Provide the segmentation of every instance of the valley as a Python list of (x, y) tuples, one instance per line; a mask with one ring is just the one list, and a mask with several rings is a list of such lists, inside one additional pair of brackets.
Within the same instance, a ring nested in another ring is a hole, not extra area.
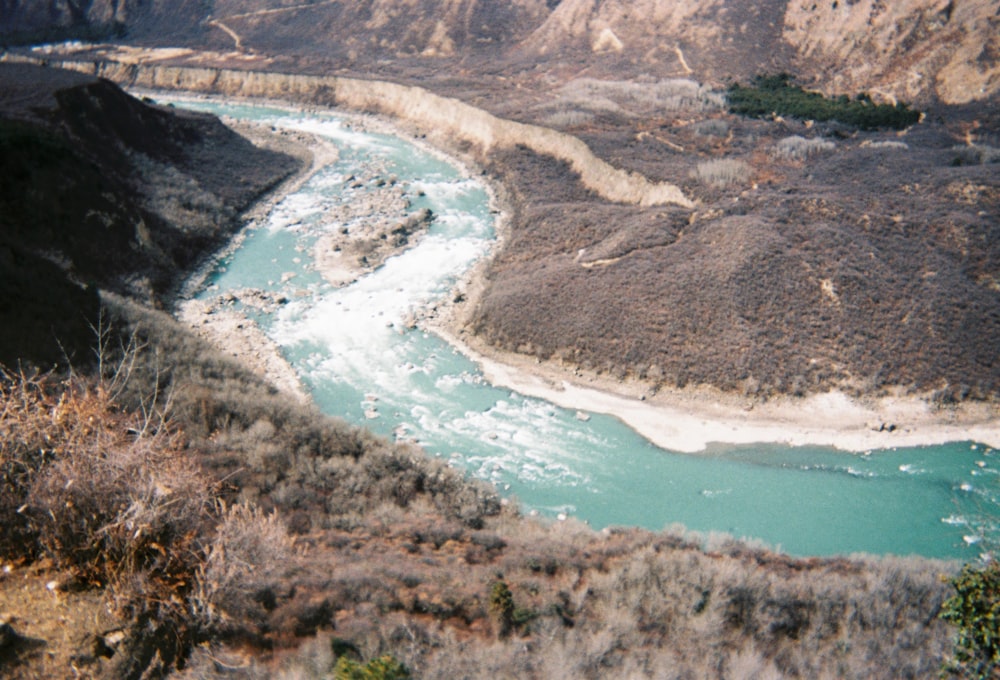
[[(549, 521), (522, 515), (517, 504), (395, 434), (385, 438), (328, 416), (282, 391), (264, 377), (231, 355), (277, 355), (236, 316), (221, 321), (246, 342), (212, 347), (166, 314), (183, 281), (237, 232), (244, 210), (270, 194), (272, 206), (324, 151), (311, 137), (262, 128), (250, 145), (209, 117), (154, 103), (165, 92), (289, 103), (312, 115), (329, 107), (388, 117), (401, 135), (460, 159), (497, 191), (499, 245), (439, 306), (405, 321), (444, 334), (483, 364), (493, 382), (565, 403), (571, 414), (614, 413), (666, 446), (698, 451), (720, 441), (792, 441), (863, 449), (957, 440), (953, 461), (971, 455), (972, 486), (989, 483), (990, 449), (997, 442), (1000, 203), (995, 2), (914, 0), (903, 3), (690, 2), (410, 0), (158, 2), (5, 2), (0, 9), (4, 171), (20, 188), (2, 195), (4, 320), (3, 352), (0, 516), (9, 529), (0, 549), (0, 662), (16, 679), (74, 672), (95, 677), (321, 677), (389, 658), (417, 677), (929, 677), (953, 660), (954, 629), (941, 620), (956, 563), (891, 556), (792, 557), (724, 535), (611, 527), (598, 532), (571, 518)], [(836, 105), (908, 103), (922, 116), (904, 129), (867, 129), (775, 111), (748, 118), (729, 111), (726, 88), (781, 74)], [(319, 247), (384, 264), (395, 221)], [(390, 406), (366, 392), (360, 403), (376, 427)], [(365, 271), (334, 268), (323, 285), (343, 285)], [(885, 474), (920, 475), (922, 463), (902, 459)], [(37, 373), (31, 368), (73, 363), (74, 372)], [(796, 513), (798, 489), (784, 493), (789, 521)], [(252, 304), (283, 306), (278, 294)], [(149, 99), (129, 99), (113, 82)]]

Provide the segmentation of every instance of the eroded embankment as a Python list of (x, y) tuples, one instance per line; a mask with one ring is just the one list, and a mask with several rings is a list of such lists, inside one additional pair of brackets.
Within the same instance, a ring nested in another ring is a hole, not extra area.
[(48, 65), (91, 73), (129, 87), (178, 90), (242, 97), (271, 98), (318, 105), (335, 106), (387, 115), (475, 145), (485, 154), (494, 149), (521, 146), (568, 163), (586, 187), (606, 200), (647, 206), (669, 204), (691, 207), (693, 202), (674, 184), (652, 182), (641, 175), (614, 167), (596, 157), (586, 144), (576, 137), (550, 129), (503, 119), (455, 99), (439, 96), (419, 87), (333, 76), (300, 75), (216, 68), (125, 64), (107, 61), (65, 61), (47, 61)]

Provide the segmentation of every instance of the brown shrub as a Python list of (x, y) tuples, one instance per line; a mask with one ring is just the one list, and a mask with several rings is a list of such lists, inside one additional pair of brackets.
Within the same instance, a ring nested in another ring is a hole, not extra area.
[(29, 378), (7, 374), (2, 377), (3, 412), (0, 416), (0, 462), (4, 470), (4, 494), (0, 507), (14, 531), (6, 536), (6, 550), (32, 554), (36, 551), (50, 556), (71, 570), (84, 582), (106, 585), (145, 570), (153, 570), (163, 579), (184, 579), (193, 562), (185, 542), (200, 531), (210, 511), (210, 491), (206, 480), (186, 462), (178, 436), (166, 429), (142, 435), (146, 427), (141, 415), (124, 414), (114, 407), (104, 387), (76, 380), (61, 383), (50, 378)]
[(266, 618), (267, 612), (276, 607), (276, 592), (281, 590), (280, 582), (290, 568), (290, 561), (294, 553), (292, 540), (276, 514), (266, 514), (256, 508), (239, 505), (224, 510), (214, 538), (205, 551), (205, 557), (197, 569), (194, 591), (191, 597), (191, 608), (201, 625), (208, 630), (228, 633), (251, 624), (260, 625)]

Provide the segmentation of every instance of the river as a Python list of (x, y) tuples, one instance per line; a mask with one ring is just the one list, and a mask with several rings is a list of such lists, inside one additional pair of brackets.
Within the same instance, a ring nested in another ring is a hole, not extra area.
[[(339, 159), (316, 173), (301, 189), (281, 200), (261, 225), (247, 231), (239, 247), (221, 259), (198, 296), (209, 301), (230, 291), (257, 289), (281, 298), (284, 303), (265, 310), (249, 305), (242, 308), (280, 347), (322, 410), (390, 437), (418, 442), (429, 453), (496, 485), (503, 494), (517, 498), (525, 510), (559, 519), (571, 516), (595, 526), (634, 525), (656, 530), (677, 525), (703, 533), (721, 532), (765, 543), (796, 556), (867, 553), (974, 559), (997, 536), (999, 459), (995, 451), (972, 442), (860, 453), (817, 447), (715, 445), (696, 455), (660, 450), (613, 417), (580, 413), (489, 385), (476, 365), (437, 336), (409, 325), (412, 314), (449, 294), (458, 278), (494, 247), (493, 213), (486, 187), (446, 159), (397, 136), (366, 131), (347, 118), (323, 114), (303, 114), (272, 107), (176, 99), (177, 105), (322, 135), (339, 148)], [(356, 227), (365, 214), (344, 220), (344, 207), (387, 185), (398, 187), (412, 211), (428, 207), (435, 216), (425, 237), (352, 285), (337, 288), (324, 280), (314, 263), (313, 249), (325, 232)]]

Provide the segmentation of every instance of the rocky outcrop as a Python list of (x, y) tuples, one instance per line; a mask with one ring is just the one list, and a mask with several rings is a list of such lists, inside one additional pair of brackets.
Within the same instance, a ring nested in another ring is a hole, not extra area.
[(876, 0), (765, 0), (753, 3), (736, 3), (725, 0), (563, 0), (523, 44), (545, 59), (571, 49), (598, 53), (590, 60), (600, 64), (602, 53), (614, 53), (648, 68), (655, 67), (717, 79), (737, 78), (775, 68), (795, 72), (829, 94), (869, 91), (889, 99), (926, 100), (934, 97), (946, 103), (958, 104), (987, 99), (1000, 91), (1000, 18), (995, 0), (903, 0), (887, 3)]
[[(642, 55), (649, 61), (658, 53), (661, 58), (673, 58), (673, 45), (693, 45), (717, 46), (732, 29), (730, 18), (726, 16), (726, 0), (710, 0), (706, 2), (666, 2), (662, 0), (608, 0), (603, 2), (596, 0), (563, 0), (525, 43), (528, 48), (544, 55), (553, 54), (566, 47), (581, 46), (594, 52), (626, 51)], [(659, 43), (666, 37), (671, 43), (666, 47)], [(610, 40), (613, 35), (617, 42)]]
[(614, 167), (596, 157), (583, 141), (573, 136), (547, 128), (506, 120), (455, 99), (436, 95), (422, 88), (392, 83), (331, 76), (295, 75), (210, 68), (62, 61), (55, 65), (80, 70), (132, 87), (179, 90), (245, 97), (265, 97), (300, 102), (341, 106), (355, 110), (380, 113), (414, 124), (431, 133), (473, 144), (485, 155), (492, 150), (524, 146), (535, 152), (566, 162), (587, 189), (609, 201), (642, 205), (674, 204), (690, 208), (692, 202), (674, 184), (652, 182), (643, 176)]
[(910, 101), (931, 92), (946, 103), (959, 104), (989, 98), (1000, 90), (1000, 19), (997, 2), (988, 0), (901, 0), (889, 3), (872, 0), (817, 2), (810, 0), (792, 0), (787, 7), (784, 35), (801, 57), (812, 61), (828, 92), (874, 90)]

